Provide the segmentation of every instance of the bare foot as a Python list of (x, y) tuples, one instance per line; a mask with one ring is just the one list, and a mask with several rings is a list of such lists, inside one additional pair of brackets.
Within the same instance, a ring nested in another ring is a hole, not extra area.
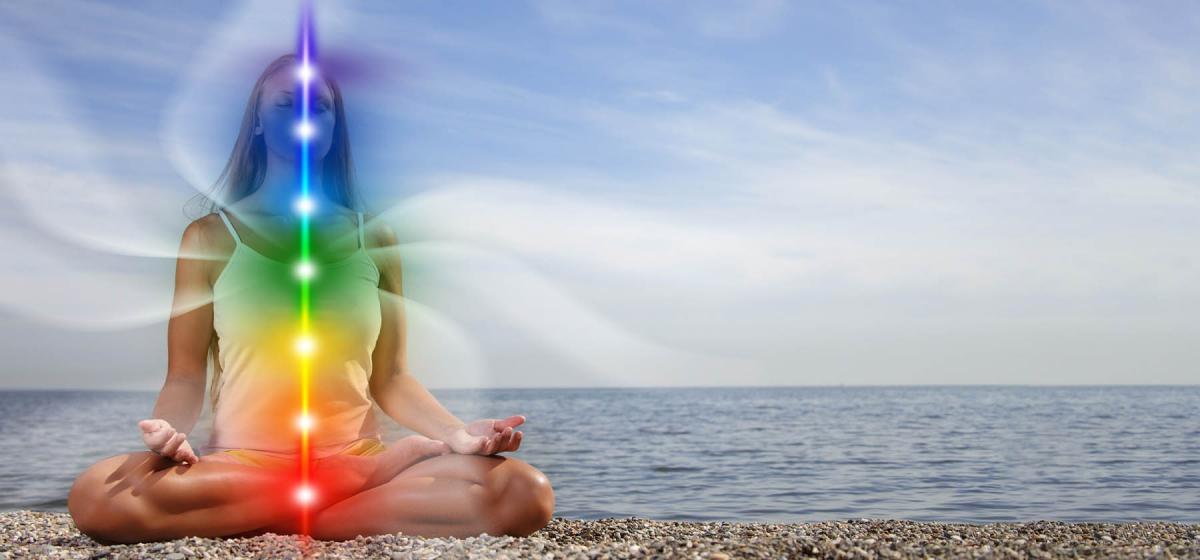
[(314, 472), (318, 478), (335, 487), (354, 494), (388, 482), (405, 469), (423, 460), (452, 452), (445, 442), (418, 435), (411, 435), (388, 444), (384, 452), (369, 456), (335, 455), (317, 459)]
[(444, 442), (419, 435), (411, 435), (386, 445), (386, 450), (382, 453), (372, 456), (380, 460), (376, 470), (368, 481), (368, 488), (388, 482), (401, 472), (409, 467), (426, 459), (450, 453), (450, 447)]

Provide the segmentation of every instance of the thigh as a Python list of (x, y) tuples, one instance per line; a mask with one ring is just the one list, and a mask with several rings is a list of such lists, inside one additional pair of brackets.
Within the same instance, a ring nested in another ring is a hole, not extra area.
[(202, 503), (206, 495), (211, 497), (213, 488), (206, 488), (192, 482), (206, 481), (211, 486), (229, 482), (234, 478), (248, 478), (260, 480), (275, 479), (270, 470), (226, 460), (207, 460), (203, 458), (195, 465), (182, 464), (148, 451), (140, 451), (109, 457), (94, 464), (77, 478), (76, 485), (86, 489), (102, 488), (104, 497), (113, 497), (128, 490), (132, 496), (148, 497), (150, 488), (157, 489), (156, 498), (198, 499)]
[(189, 470), (189, 466), (180, 464), (148, 451), (140, 451), (107, 457), (95, 463), (77, 477), (68, 498), (68, 507), (75, 506), (82, 510), (85, 506), (103, 507), (104, 498), (111, 498), (128, 490), (132, 496), (144, 496), (149, 488), (174, 472), (177, 477)]
[(468, 454), (449, 453), (449, 454), (428, 458), (402, 471), (393, 480), (427, 477), (455, 479), (468, 481), (478, 484), (484, 483), (495, 470), (506, 465), (510, 468), (517, 463), (524, 463), (518, 459), (497, 455), (488, 456)]
[(454, 454), (428, 458), (404, 470), (390, 481), (333, 504), (317, 513), (313, 519), (312, 536), (322, 540), (348, 540), (360, 535), (385, 534), (399, 532), (423, 537), (470, 536), (485, 532), (498, 533), (489, 513), (495, 496), (489, 487), (490, 475), (505, 461), (504, 457)]
[[(77, 477), (68, 496), (68, 510), (80, 530), (96, 539), (118, 540), (122, 542), (154, 536), (163, 532), (167, 523), (190, 523), (202, 532), (208, 528), (220, 530), (238, 528), (239, 516), (222, 513), (222, 507), (230, 503), (232, 497), (252, 487), (268, 492), (278, 484), (279, 476), (267, 469), (218, 461), (206, 462), (203, 458), (195, 465), (180, 464), (148, 451), (141, 451), (108, 457), (94, 464)], [(211, 511), (213, 519), (203, 518)]]
[(537, 508), (529, 506), (539, 493), (549, 492), (535, 489), (537, 479), (545, 480), (544, 475), (522, 460), (498, 455), (487, 456), (451, 454), (428, 458), (406, 469), (386, 483), (355, 495), (320, 511), (314, 518), (313, 537), (325, 540), (351, 539), (355, 536), (401, 532), (427, 537), (446, 536), (466, 537), (488, 532), (493, 535), (505, 534), (514, 529), (521, 530), (530, 524), (528, 512)]

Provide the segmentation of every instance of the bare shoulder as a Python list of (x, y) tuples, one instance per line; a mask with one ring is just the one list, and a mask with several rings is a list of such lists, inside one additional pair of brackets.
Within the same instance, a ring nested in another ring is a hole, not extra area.
[(363, 213), (364, 220), (365, 234), (367, 242), (367, 247), (371, 249), (384, 249), (398, 245), (398, 239), (393, 229), (385, 220), (379, 219), (374, 215), (369, 213)]
[(218, 214), (214, 212), (200, 217), (189, 223), (184, 230), (181, 242), (181, 257), (185, 250), (189, 253), (196, 253), (196, 257), (218, 258), (230, 251), (234, 242), (223, 222)]
[(209, 214), (192, 221), (185, 227), (180, 244), (180, 257), (197, 257), (196, 253), (211, 250), (211, 243), (214, 237), (212, 218), (220, 219), (216, 214)]
[(364, 213), (364, 235), (368, 252), (380, 273), (380, 288), (396, 293), (401, 293), (402, 287), (402, 270), (399, 252), (396, 248), (399, 244), (397, 236), (392, 227), (383, 219), (378, 219), (372, 214)]

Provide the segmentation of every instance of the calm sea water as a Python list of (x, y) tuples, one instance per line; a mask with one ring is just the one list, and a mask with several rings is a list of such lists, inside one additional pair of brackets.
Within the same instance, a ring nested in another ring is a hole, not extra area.
[[(1029, 386), (924, 386), (916, 387), (828, 387), (456, 390), (432, 391), (463, 420), (521, 414), (528, 416), (522, 448), (513, 454), (544, 471), (556, 489), (558, 516), (586, 519), (635, 516), (657, 519), (791, 522), (865, 517), (974, 522), (1039, 520), (1108, 521), (1161, 520), (1200, 522), (1200, 386), (1033, 387)], [(93, 462), (110, 455), (142, 449), (135, 422), (151, 411), (156, 393), (0, 391), (0, 509), (66, 510), (66, 495), (75, 476)], [(209, 418), (207, 412), (189, 439), (205, 442)], [(408, 434), (376, 410), (391, 428), (387, 440)]]

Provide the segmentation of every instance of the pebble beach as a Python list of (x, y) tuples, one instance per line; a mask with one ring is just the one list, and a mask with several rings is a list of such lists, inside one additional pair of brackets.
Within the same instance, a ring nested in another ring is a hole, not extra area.
[(1097, 523), (1045, 521), (977, 524), (874, 519), (861, 519), (783, 524), (761, 523), (660, 521), (635, 517), (577, 520), (555, 517), (548, 526), (528, 537), (421, 538), (400, 534), (369, 536), (341, 542), (318, 541), (299, 536), (270, 534), (237, 539), (187, 538), (173, 541), (124, 545), (101, 545), (78, 531), (67, 513), (15, 511), (0, 513), (0, 559), (29, 558), (111, 559), (164, 558), (169, 560), (259, 558), (397, 559), (466, 558), (608, 559), (645, 558), (727, 559), (734, 558), (860, 558), (864, 559), (953, 558), (1200, 558), (1200, 524), (1157, 522)]

